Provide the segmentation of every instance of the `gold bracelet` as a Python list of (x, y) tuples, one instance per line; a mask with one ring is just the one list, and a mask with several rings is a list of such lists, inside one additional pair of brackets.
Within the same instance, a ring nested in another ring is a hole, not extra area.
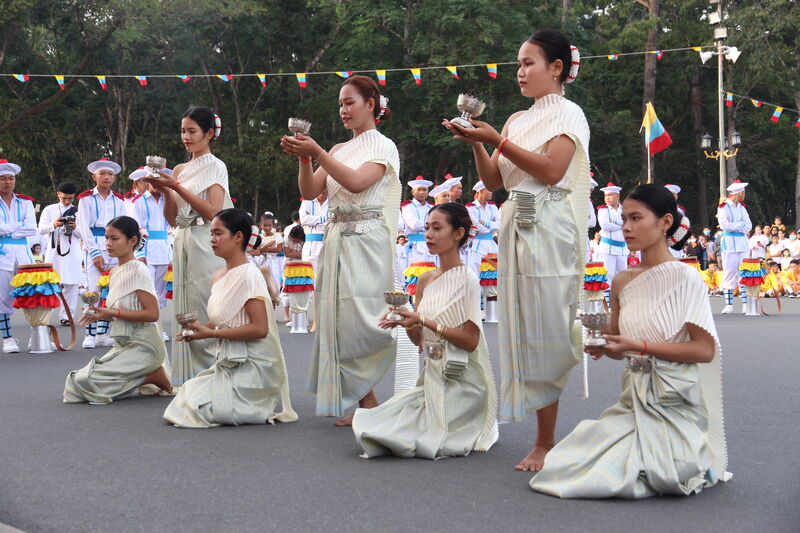
[(424, 321), (425, 321), (424, 315), (420, 314), (419, 317), (418, 323), (421, 328), (425, 327), (425, 325)]
[(421, 328), (421, 326), (418, 322), (408, 327), (405, 327), (405, 330), (408, 332), (412, 330), (417, 328)]
[(445, 327), (443, 324), (439, 323), (436, 328), (436, 335), (440, 340), (443, 336), (443, 332), (444, 334)]

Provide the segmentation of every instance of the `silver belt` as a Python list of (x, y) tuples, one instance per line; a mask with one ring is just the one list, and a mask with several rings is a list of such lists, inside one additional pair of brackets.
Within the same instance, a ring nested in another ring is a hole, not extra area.
[(628, 359), (628, 368), (631, 372), (640, 373), (647, 373), (652, 372), (653, 364), (650, 357), (645, 357), (635, 356)]
[(359, 211), (351, 213), (342, 213), (335, 210), (329, 219), (329, 223), (343, 225), (342, 230), (343, 233), (350, 233), (363, 234), (377, 229), (381, 224), (382, 212), (376, 211)]

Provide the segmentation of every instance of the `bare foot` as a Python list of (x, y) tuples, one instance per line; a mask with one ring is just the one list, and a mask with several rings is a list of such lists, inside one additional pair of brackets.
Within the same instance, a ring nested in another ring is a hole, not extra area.
[(159, 367), (157, 370), (150, 374), (145, 378), (144, 384), (152, 384), (156, 386), (160, 389), (169, 393), (173, 393), (173, 388), (171, 383), (167, 377), (166, 373), (163, 367)]
[(335, 422), (334, 425), (338, 427), (343, 427), (352, 426), (353, 416), (354, 418), (354, 413), (351, 413), (351, 414)]
[(552, 447), (552, 445), (548, 446), (535, 445), (525, 458), (515, 466), (515, 470), (520, 471), (530, 471), (537, 472), (541, 470), (544, 464), (545, 457)]

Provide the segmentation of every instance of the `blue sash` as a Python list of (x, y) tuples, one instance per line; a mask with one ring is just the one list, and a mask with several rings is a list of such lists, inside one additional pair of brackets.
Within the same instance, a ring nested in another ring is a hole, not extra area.
[(604, 237), (601, 237), (601, 242), (608, 244), (611, 246), (621, 247), (625, 247), (626, 243), (623, 241), (619, 241)]
[(164, 230), (154, 230), (148, 232), (148, 239), (155, 240), (168, 240), (168, 232)]
[(322, 242), (324, 239), (324, 234), (320, 233), (310, 233), (305, 235), (305, 238), (306, 242)]
[(425, 237), (423, 233), (417, 233), (413, 234), (410, 234), (407, 236), (409, 243), (418, 242), (425, 242)]
[(474, 237), (474, 239), (479, 240), (493, 240), (493, 237), (491, 233), (488, 233), (484, 234), (479, 234)]
[(0, 236), (0, 245), (4, 245), (8, 244), (13, 245), (27, 245), (27, 239), (23, 237), (19, 238), (15, 238), (7, 236)]
[(723, 232), (723, 236), (738, 237), (744, 237), (745, 235), (744, 233), (736, 232)]
[(91, 227), (90, 229), (93, 236), (98, 237), (105, 237), (105, 228), (103, 227)]

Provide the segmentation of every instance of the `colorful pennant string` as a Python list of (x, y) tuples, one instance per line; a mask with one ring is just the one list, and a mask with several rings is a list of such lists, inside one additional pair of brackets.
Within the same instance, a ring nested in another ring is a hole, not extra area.
[(446, 66), (445, 68), (452, 74), (455, 79), (459, 79), (458, 73), (457, 70), (457, 66)]
[(608, 55), (607, 56), (608, 60), (613, 61), (615, 61), (619, 59), (619, 54), (610, 54)]
[(64, 82), (64, 76), (62, 75), (54, 75), (55, 78), (59, 86), (60, 91), (65, 89)]
[(29, 76), (28, 75), (20, 74), (13, 74), (13, 77), (18, 80), (18, 81), (23, 83), (29, 80)]
[(497, 77), (497, 68), (498, 64), (496, 63), (489, 63), (491, 64), (486, 64), (486, 69), (487, 67), (488, 74), (491, 78), (496, 79)]
[(726, 95), (725, 100), (726, 98), (726, 106), (729, 107), (733, 107), (733, 97), (732, 93), (727, 92)]
[(415, 81), (416, 85), (421, 85), (421, 69), (419, 68), (411, 68), (410, 70)]
[(352, 74), (352, 71), (336, 71), (336, 74), (340, 77), (345, 79), (349, 78)]
[(232, 75), (220, 74), (218, 74), (215, 76), (224, 82), (228, 82), (231, 81), (232, 77)]
[(147, 76), (140, 75), (136, 75), (135, 77), (138, 81), (140, 85), (140, 86), (145, 87), (148, 85)]
[(385, 86), (386, 84), (386, 70), (375, 70), (376, 74), (378, 78), (378, 82), (381, 86)]
[(777, 123), (779, 121), (784, 108), (780, 106), (777, 106), (774, 111), (770, 120), (773, 122)]
[(102, 76), (98, 75), (96, 77), (102, 89), (103, 90), (107, 90), (107, 84), (105, 76)]
[(301, 88), (306, 88), (307, 84), (306, 73), (295, 73), (296, 76), (298, 84)]
[(266, 75), (262, 73), (258, 73), (257, 76), (263, 88), (267, 86), (266, 78)]
[(191, 80), (191, 76), (185, 75), (177, 75), (178, 78), (182, 80), (183, 83), (186, 83)]

